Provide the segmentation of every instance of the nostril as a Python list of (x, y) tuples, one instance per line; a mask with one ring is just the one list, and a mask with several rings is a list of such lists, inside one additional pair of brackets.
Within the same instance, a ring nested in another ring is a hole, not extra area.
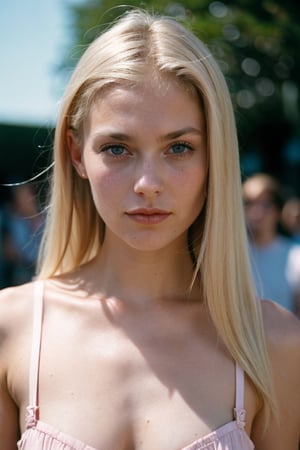
[(158, 173), (158, 171), (153, 170), (149, 171), (149, 169), (145, 174), (145, 172), (140, 176), (136, 179), (136, 181), (134, 185), (134, 191), (139, 194), (141, 194), (147, 196), (157, 195), (161, 193), (163, 189), (163, 183), (162, 178)]

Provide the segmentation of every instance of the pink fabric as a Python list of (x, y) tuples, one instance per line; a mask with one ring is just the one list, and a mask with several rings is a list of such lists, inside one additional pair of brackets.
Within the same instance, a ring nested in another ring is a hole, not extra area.
[[(42, 325), (43, 315), (43, 282), (36, 282), (35, 287), (35, 293), (31, 360), (30, 364), (29, 393), (29, 397), (30, 404), (27, 409), (26, 420), (26, 429), (17, 445), (19, 450), (97, 450), (70, 436), (38, 420), (38, 404), (37, 400), (38, 392), (38, 383)], [(236, 365), (236, 393), (234, 413), (235, 420), (224, 425), (216, 430), (184, 447), (182, 450), (253, 450), (254, 446), (252, 442), (245, 431), (246, 412), (244, 409), (244, 372), (237, 363)]]
[(21, 450), (97, 450), (92, 447), (85, 444), (77, 439), (66, 434), (43, 422), (37, 421), (35, 425), (31, 428), (26, 429), (22, 436), (21, 440), (18, 443), (18, 449)]
[(252, 442), (246, 433), (243, 426), (239, 428), (236, 421), (232, 421), (219, 428), (215, 431), (197, 440), (191, 444), (183, 448), (182, 450), (253, 450), (254, 446)]

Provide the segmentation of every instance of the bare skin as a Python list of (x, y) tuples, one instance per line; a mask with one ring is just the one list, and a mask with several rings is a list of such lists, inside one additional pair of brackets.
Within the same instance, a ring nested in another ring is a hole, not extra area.
[[(181, 300), (160, 302), (142, 308), (138, 305), (111, 298), (101, 298), (92, 286), (79, 285), (80, 270), (74, 277), (64, 277), (46, 283), (41, 370), (39, 386), (40, 396), (40, 420), (60, 429), (95, 448), (136, 450), (181, 448), (231, 420), (234, 403), (234, 363), (217, 337), (206, 310), (194, 298), (186, 303)], [(0, 433), (3, 450), (16, 449), (15, 443), (24, 429), (25, 409), (28, 403), (28, 376), (32, 318), (32, 284), (4, 291), (1, 300), (1, 410)], [(264, 312), (274, 373), (279, 373), (276, 388), (284, 418), (284, 425), (271, 424), (262, 442), (257, 396), (250, 383), (246, 381), (245, 404), (247, 412), (246, 429), (259, 450), (270, 448), (278, 450), (296, 449), (297, 424), (293, 412), (299, 414), (299, 376), (299, 325), (294, 317), (282, 312), (274, 305), (266, 303)], [(20, 414), (20, 429), (17, 421)]]

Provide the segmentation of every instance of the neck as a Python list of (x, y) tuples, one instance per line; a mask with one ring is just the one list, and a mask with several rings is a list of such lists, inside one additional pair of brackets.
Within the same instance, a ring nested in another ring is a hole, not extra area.
[(93, 276), (97, 283), (99, 290), (106, 296), (111, 296), (119, 298), (127, 302), (141, 304), (186, 298), (190, 295), (190, 287), (193, 274), (193, 266), (190, 254), (187, 249), (183, 249), (183, 246), (173, 246), (155, 251), (138, 251), (128, 247), (119, 245), (114, 248), (114, 245), (104, 243), (99, 254), (92, 263), (93, 267)]

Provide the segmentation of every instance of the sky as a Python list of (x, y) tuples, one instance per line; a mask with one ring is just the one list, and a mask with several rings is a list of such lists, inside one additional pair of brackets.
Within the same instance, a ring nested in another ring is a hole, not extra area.
[(0, 123), (38, 125), (47, 126), (54, 124), (59, 106), (59, 100), (62, 95), (66, 82), (57, 69), (67, 51), (70, 40), (70, 21), (68, 15), (67, 4), (71, 3), (70, 0), (5, 0), (0, 3), (0, 53), (1, 57), (0, 78)]

